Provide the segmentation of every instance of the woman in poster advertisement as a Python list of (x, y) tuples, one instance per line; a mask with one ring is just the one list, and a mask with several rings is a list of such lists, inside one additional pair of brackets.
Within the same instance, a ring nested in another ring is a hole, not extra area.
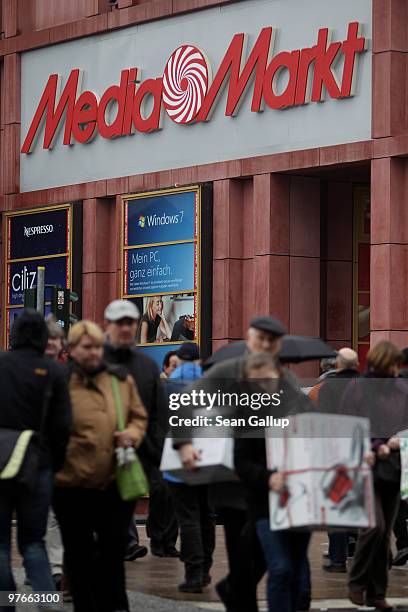
[[(164, 315), (162, 295), (149, 298), (146, 310), (141, 319), (138, 334), (138, 339), (140, 343), (152, 343), (165, 340), (170, 340), (172, 333), (169, 325)], [(158, 330), (160, 334), (159, 338), (157, 338)]]

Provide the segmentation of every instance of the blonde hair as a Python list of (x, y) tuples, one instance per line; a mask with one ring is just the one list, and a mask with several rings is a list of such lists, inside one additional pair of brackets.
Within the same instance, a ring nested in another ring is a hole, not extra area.
[(92, 340), (96, 344), (102, 346), (104, 342), (104, 335), (102, 329), (95, 323), (91, 321), (87, 320), (83, 320), (74, 324), (70, 329), (68, 335), (68, 344), (70, 347), (78, 345), (84, 335), (88, 335)]
[(382, 340), (375, 345), (367, 354), (367, 365), (370, 370), (383, 374), (387, 374), (391, 368), (399, 364), (403, 358), (401, 351), (392, 343), (386, 340)]
[(150, 321), (154, 321), (156, 316), (156, 315), (153, 314), (153, 302), (157, 300), (158, 300), (163, 303), (162, 296), (154, 296), (149, 299), (147, 305), (145, 314), (147, 314)]

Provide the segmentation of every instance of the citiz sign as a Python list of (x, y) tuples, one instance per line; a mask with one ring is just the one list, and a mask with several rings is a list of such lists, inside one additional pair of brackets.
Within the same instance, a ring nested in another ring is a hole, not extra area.
[[(141, 81), (138, 77), (139, 67), (121, 71), (120, 84), (110, 86), (100, 98), (92, 91), (77, 92), (80, 88), (80, 69), (73, 69), (58, 100), (59, 76), (53, 73), (49, 78), (21, 150), (25, 155), (33, 150), (36, 139), (45, 121), (43, 149), (51, 148), (58, 132), (65, 121), (63, 144), (88, 143), (99, 133), (102, 138), (109, 139), (130, 135), (135, 132), (147, 133), (161, 129), (162, 112), (163, 108), (172, 121), (179, 124), (208, 121), (217, 103), (217, 99), (224, 86), (228, 86), (225, 116), (235, 116), (251, 81), (253, 85), (251, 112), (261, 112), (266, 104), (270, 109), (278, 110), (323, 101), (324, 89), (330, 98), (336, 99), (352, 97), (357, 56), (366, 49), (366, 40), (359, 32), (359, 22), (349, 23), (347, 40), (330, 43), (328, 28), (320, 28), (315, 46), (289, 52), (283, 51), (272, 57), (273, 41), (273, 27), (262, 29), (248, 57), (244, 60), (245, 34), (241, 33), (234, 36), (215, 76), (211, 80), (211, 68), (205, 54), (193, 45), (182, 45), (174, 51), (167, 62), (162, 76)], [(343, 75), (340, 83), (334, 70), (335, 64), (343, 59)], [(278, 79), (283, 70), (288, 78), (283, 91), (278, 91)]]

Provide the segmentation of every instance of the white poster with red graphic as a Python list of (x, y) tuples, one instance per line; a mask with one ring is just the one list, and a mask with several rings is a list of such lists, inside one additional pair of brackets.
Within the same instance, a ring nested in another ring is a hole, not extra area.
[(291, 417), (289, 426), (280, 437), (266, 437), (268, 468), (285, 472), (286, 488), (279, 494), (274, 492), (270, 492), (270, 525), (272, 530), (278, 530), (302, 527), (321, 529), (336, 527), (355, 529), (375, 526), (374, 495), (371, 469), (365, 462), (364, 457), (370, 449), (369, 419), (337, 415), (328, 415), (317, 413), (309, 413)]
[(401, 492), (401, 497), (404, 501), (408, 499), (408, 429), (398, 433), (397, 436), (400, 440), (400, 446), (401, 468), (401, 484), (400, 488)]

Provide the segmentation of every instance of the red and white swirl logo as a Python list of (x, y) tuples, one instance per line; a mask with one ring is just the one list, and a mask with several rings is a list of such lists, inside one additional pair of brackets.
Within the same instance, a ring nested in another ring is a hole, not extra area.
[(170, 118), (178, 124), (187, 124), (193, 122), (198, 113), (208, 90), (210, 78), (210, 72), (208, 64), (204, 55), (198, 48), (191, 45), (182, 45), (173, 52), (166, 65), (163, 76), (163, 105)]

